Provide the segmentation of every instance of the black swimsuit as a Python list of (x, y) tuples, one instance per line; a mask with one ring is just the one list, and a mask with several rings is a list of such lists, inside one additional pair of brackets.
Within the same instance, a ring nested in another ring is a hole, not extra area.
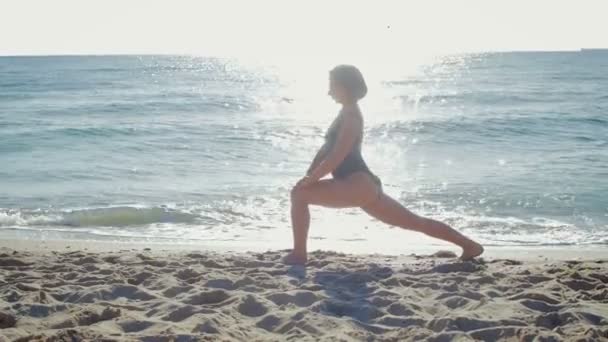
[[(363, 131), (363, 127), (362, 127), (357, 139), (351, 150), (345, 158), (336, 168), (332, 173), (332, 176), (336, 179), (343, 179), (352, 174), (358, 172), (364, 172), (370, 175), (375, 182), (381, 187), (382, 185), (380, 179), (370, 171), (361, 154), (361, 150)], [(331, 125), (327, 131), (325, 137), (327, 147), (326, 151), (331, 151), (336, 143), (340, 126), (344, 112), (341, 112)]]

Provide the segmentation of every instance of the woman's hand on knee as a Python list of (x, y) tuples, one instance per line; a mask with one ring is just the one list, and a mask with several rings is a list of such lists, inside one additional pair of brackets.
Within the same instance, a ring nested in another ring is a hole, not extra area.
[(296, 188), (303, 187), (307, 186), (315, 182), (315, 181), (312, 177), (308, 176), (304, 176), (303, 178), (298, 181), (294, 187), (294, 189)]

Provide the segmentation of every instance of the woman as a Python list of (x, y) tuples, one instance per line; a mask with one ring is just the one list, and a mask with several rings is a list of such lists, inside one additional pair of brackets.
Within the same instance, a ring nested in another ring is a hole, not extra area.
[[(373, 217), (390, 225), (421, 232), (433, 237), (454, 243), (463, 249), (461, 260), (468, 260), (482, 254), (484, 250), (482, 246), (443, 223), (416, 215), (405, 208), (395, 200), (383, 192), (381, 182), (369, 169), (362, 157), (361, 152), (363, 129), (363, 118), (357, 103), (367, 94), (367, 87), (360, 71), (352, 65), (340, 65), (330, 71), (330, 80), (329, 95), (343, 107), (325, 135), (326, 142), (316, 155), (305, 176), (296, 184), (291, 193), (291, 213), (294, 244), (293, 250), (283, 259), (287, 264), (304, 264), (307, 260), (307, 240), (310, 221), (309, 205), (317, 205), (336, 208), (359, 207)], [(331, 173), (334, 179), (321, 179)]]

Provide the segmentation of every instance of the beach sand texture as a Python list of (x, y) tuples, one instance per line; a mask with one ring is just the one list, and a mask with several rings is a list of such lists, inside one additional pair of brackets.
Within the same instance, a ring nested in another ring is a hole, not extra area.
[(1, 248), (0, 256), (0, 339), (11, 341), (397, 341), (597, 341), (608, 340), (608, 267), (605, 259), (559, 261), (548, 259), (523, 262), (510, 259), (487, 259), (475, 262), (459, 262), (451, 252), (422, 256), (349, 255), (332, 252), (312, 252), (306, 268), (281, 265), (280, 259), (285, 252), (272, 252), (244, 254), (184, 251), (162, 251), (146, 249), (95, 252), (75, 249), (29, 251)]

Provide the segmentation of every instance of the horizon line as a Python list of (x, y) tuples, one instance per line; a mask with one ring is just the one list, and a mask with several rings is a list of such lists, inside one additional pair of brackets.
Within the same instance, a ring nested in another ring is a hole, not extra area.
[[(106, 57), (149, 56), (194, 56), (212, 58), (240, 58), (237, 56), (227, 54), (223, 56), (218, 54), (212, 54), (206, 55), (199, 53), (145, 53), (128, 52), (126, 53), (118, 52), (116, 53), (51, 53), (31, 54), (27, 53), (23, 54), (6, 54), (0, 53), (0, 57)], [(504, 50), (484, 50), (457, 52), (452, 52), (434, 53), (437, 55), (448, 55), (471, 54), (498, 53), (522, 53), (545, 52), (580, 52), (584, 50), (608, 50), (608, 48), (579, 48), (577, 49), (549, 49), (527, 50), (522, 49)], [(264, 58), (264, 56), (250, 56), (254, 58)]]

